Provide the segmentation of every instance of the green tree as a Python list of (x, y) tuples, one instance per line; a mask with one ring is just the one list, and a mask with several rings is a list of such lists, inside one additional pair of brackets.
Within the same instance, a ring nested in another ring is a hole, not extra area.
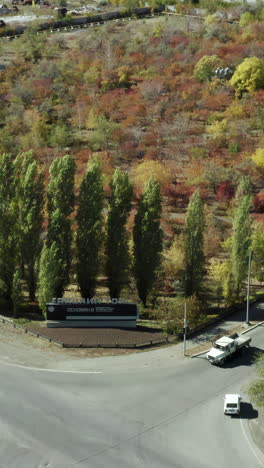
[(205, 225), (204, 206), (199, 190), (196, 190), (190, 199), (187, 210), (185, 234), (185, 269), (186, 267), (185, 276), (185, 292), (186, 296), (191, 296), (194, 294), (200, 295), (199, 294), (204, 273), (204, 263), (205, 259), (204, 254), (204, 237)]
[(143, 193), (139, 201), (138, 211), (136, 215), (133, 233), (134, 249), (134, 274), (139, 297), (146, 307), (148, 296), (155, 283), (161, 262), (162, 245), (163, 233), (160, 224), (161, 214), (162, 210), (161, 203), (160, 185), (154, 178), (150, 178), (146, 185)]
[(240, 199), (239, 204), (235, 210), (234, 215), (232, 237), (231, 258), (232, 272), (234, 283), (234, 288), (237, 298), (239, 296), (243, 280), (246, 278), (248, 269), (248, 260), (251, 237), (251, 228), (252, 220), (250, 214), (251, 201), (252, 201), (251, 195), (245, 195)]
[(264, 282), (264, 223), (259, 222), (255, 224), (253, 231), (251, 242), (251, 249), (253, 253), (252, 271), (255, 278), (259, 281)]
[(215, 55), (205, 55), (199, 60), (195, 66), (194, 71), (194, 77), (200, 81), (210, 81), (213, 75), (215, 70), (219, 64), (219, 57)]
[(46, 315), (46, 303), (50, 302), (53, 297), (57, 297), (57, 294), (61, 287), (61, 272), (66, 269), (65, 261), (61, 257), (61, 250), (60, 246), (55, 241), (49, 246), (45, 243), (42, 250), (40, 260), (39, 270), (38, 291), (38, 298), (40, 306), (44, 316)]
[(102, 211), (104, 204), (103, 179), (102, 171), (99, 159), (95, 157), (88, 163), (88, 169), (82, 180), (78, 200), (78, 207), (76, 219), (77, 223), (76, 250), (77, 261), (76, 266), (78, 284), (80, 288), (82, 297), (91, 298), (95, 295), (96, 282), (100, 267), (100, 255), (103, 239), (103, 220)]
[(19, 303), (21, 299), (22, 288), (21, 287), (21, 278), (20, 271), (17, 269), (13, 275), (12, 288), (11, 298), (13, 306), (13, 316), (16, 317), (17, 317), (17, 308)]
[(68, 283), (70, 271), (72, 255), (72, 232), (70, 215), (73, 213), (75, 199), (74, 194), (75, 161), (73, 157), (68, 154), (63, 157), (59, 157), (54, 160), (50, 167), (50, 178), (48, 186), (48, 231), (47, 244), (50, 248), (54, 241), (59, 252), (60, 263), (59, 278), (57, 282), (57, 287), (55, 297), (62, 297), (64, 289)]
[(235, 71), (231, 79), (230, 78), (230, 83), (236, 90), (237, 95), (240, 96), (244, 92), (251, 92), (264, 87), (264, 60), (257, 57), (250, 57), (244, 59), (238, 66)]
[(14, 169), (13, 159), (11, 155), (7, 154), (2, 154), (0, 157), (0, 282), (1, 288), (0, 295), (6, 299), (11, 299), (11, 297), (13, 286), (13, 276), (15, 271), (18, 251), (18, 223), (17, 210)]
[(37, 35), (37, 29), (36, 25), (31, 27), (27, 28), (23, 34), (21, 39), (19, 43), (18, 54), (23, 57), (27, 61), (31, 61), (36, 64), (43, 56), (43, 55), (47, 49), (46, 48), (47, 41), (45, 36), (47, 34), (41, 34)]
[(128, 243), (129, 239), (126, 228), (126, 224), (131, 208), (131, 203), (133, 190), (129, 180), (128, 175), (123, 173), (119, 168), (115, 170), (111, 183), (111, 195), (107, 222), (106, 239), (106, 273), (109, 291), (111, 298), (119, 298), (123, 287), (128, 284), (130, 272), (130, 260), (129, 247)]
[(30, 300), (34, 302), (37, 284), (37, 280), (38, 262), (41, 250), (41, 241), (40, 237), (42, 229), (44, 213), (44, 174), (42, 170), (39, 170), (38, 165), (32, 153), (21, 153), (15, 160), (16, 176), (16, 189), (18, 210), (19, 228), (19, 249), (20, 261), (28, 287)]

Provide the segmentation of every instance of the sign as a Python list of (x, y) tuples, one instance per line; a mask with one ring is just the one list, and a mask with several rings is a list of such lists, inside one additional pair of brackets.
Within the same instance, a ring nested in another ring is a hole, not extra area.
[(102, 302), (101, 300), (91, 299), (74, 299), (61, 298), (57, 299), (53, 299), (53, 302), (46, 304), (46, 309), (47, 327), (92, 327), (96, 328), (101, 327), (107, 328), (111, 327), (122, 328), (136, 328), (136, 322), (138, 315), (137, 305), (130, 303), (124, 303), (115, 299), (110, 302)]

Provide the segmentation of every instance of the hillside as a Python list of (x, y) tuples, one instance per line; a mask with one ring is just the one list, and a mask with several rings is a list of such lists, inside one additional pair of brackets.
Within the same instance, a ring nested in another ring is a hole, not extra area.
[[(76, 193), (88, 162), (94, 153), (98, 154), (103, 167), (106, 196), (110, 193), (109, 182), (115, 168), (120, 167), (129, 174), (134, 186), (134, 207), (148, 178), (153, 174), (161, 184), (163, 199), (163, 227), (165, 231), (165, 249), (171, 249), (172, 243), (183, 231), (186, 209), (190, 196), (198, 187), (206, 206), (206, 226), (205, 251), (207, 266), (211, 257), (226, 257), (221, 243), (231, 232), (235, 192), (242, 176), (248, 175), (253, 185), (252, 217), (262, 223), (264, 210), (264, 143), (263, 139), (264, 119), (264, 79), (261, 74), (264, 61), (264, 13), (259, 7), (247, 13), (240, 5), (238, 22), (229, 22), (226, 15), (208, 14), (204, 19), (184, 16), (166, 15), (149, 19), (118, 21), (86, 30), (49, 34), (36, 34), (33, 27), (13, 41), (1, 40), (2, 57), (10, 59), (7, 68), (0, 71), (1, 92), (0, 125), (0, 151), (15, 155), (32, 149), (37, 159), (45, 166), (47, 176), (50, 163), (57, 157), (67, 154), (73, 155), (77, 164)], [(239, 66), (251, 57), (260, 67), (258, 78), (249, 70), (238, 86), (233, 79)], [(231, 73), (221, 77), (215, 69), (228, 69)], [(172, 273), (167, 291), (172, 291), (174, 282)], [(134, 209), (129, 221), (131, 231), (135, 213)], [(167, 250), (167, 256), (173, 254), (172, 250)]]

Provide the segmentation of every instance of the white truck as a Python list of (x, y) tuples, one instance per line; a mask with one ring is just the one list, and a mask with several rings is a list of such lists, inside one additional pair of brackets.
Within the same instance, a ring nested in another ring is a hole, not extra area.
[(223, 365), (226, 360), (240, 350), (246, 346), (250, 346), (251, 338), (242, 336), (236, 333), (229, 336), (225, 336), (216, 341), (213, 346), (207, 354), (207, 358), (210, 363), (218, 365)]

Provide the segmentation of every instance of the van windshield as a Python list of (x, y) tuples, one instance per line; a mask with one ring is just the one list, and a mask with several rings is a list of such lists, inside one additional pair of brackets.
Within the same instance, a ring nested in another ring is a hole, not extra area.
[(229, 408), (237, 408), (237, 404), (235, 403), (227, 403), (226, 407)]

